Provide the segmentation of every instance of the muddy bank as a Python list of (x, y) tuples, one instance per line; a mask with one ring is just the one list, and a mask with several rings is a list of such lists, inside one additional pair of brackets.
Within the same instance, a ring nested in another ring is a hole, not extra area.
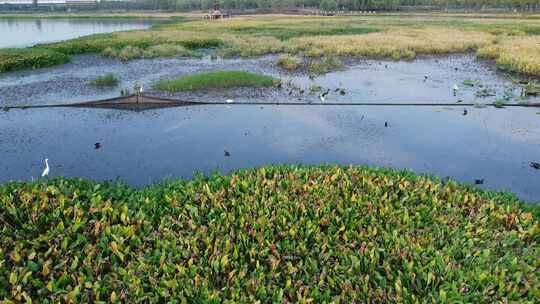
[[(278, 56), (267, 56), (249, 59), (169, 58), (135, 60), (124, 63), (118, 60), (94, 55), (76, 56), (71, 63), (60, 66), (33, 71), (24, 71), (0, 74), (0, 106), (50, 104), (61, 104), (109, 98), (119, 96), (121, 88), (132, 88), (135, 82), (141, 82), (146, 93), (158, 97), (207, 102), (231, 99), (244, 102), (271, 101), (293, 102), (310, 102), (319, 101), (318, 92), (309, 94), (311, 88), (321, 87), (323, 90), (330, 89), (326, 101), (341, 102), (406, 102), (439, 103), (465, 102), (470, 103), (487, 103), (506, 98), (511, 102), (516, 102), (521, 92), (520, 86), (512, 82), (510, 78), (496, 70), (495, 66), (476, 58), (470, 54), (422, 57), (412, 61), (390, 61), (351, 59), (344, 60), (346, 64), (345, 70), (335, 71), (311, 80), (304, 72), (289, 73), (275, 66)], [(240, 70), (269, 75), (282, 80), (284, 84), (283, 89), (271, 88), (245, 88), (173, 94), (151, 90), (152, 83), (160, 79), (167, 79), (199, 72), (218, 70)], [(112, 89), (101, 89), (89, 86), (90, 81), (106, 73), (114, 73), (120, 80), (120, 85)], [(536, 102), (540, 98), (531, 98), (527, 101)], [(456, 92), (452, 89), (456, 83), (459, 88)]]

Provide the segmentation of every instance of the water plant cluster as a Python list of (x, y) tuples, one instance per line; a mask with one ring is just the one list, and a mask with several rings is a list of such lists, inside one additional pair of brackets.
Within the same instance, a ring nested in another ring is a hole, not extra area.
[[(356, 56), (374, 58), (413, 59), (420, 54), (443, 54), (476, 51), (479, 57), (495, 59), (500, 68), (535, 76), (540, 76), (540, 64), (538, 57), (540, 41), (538, 35), (540, 24), (537, 18), (500, 18), (489, 15), (484, 16), (466, 15), (413, 15), (409, 19), (402, 16), (295, 17), (279, 16), (236, 17), (223, 22), (195, 21), (161, 25), (147, 30), (95, 35), (57, 43), (40, 45), (25, 50), (28, 57), (34, 58), (33, 52), (48, 52), (62, 57), (65, 62), (72, 54), (91, 53), (102, 53), (127, 60), (135, 58), (161, 56), (189, 55), (194, 51), (210, 51), (221, 56), (241, 56), (245, 57), (276, 53), (312, 57), (335, 56)], [(0, 50), (0, 65), (3, 71), (26, 68), (45, 66), (44, 62), (25, 61), (14, 64), (13, 57), (19, 53)], [(45, 65), (58, 64), (52, 60)]]
[(61, 53), (43, 49), (0, 49), (0, 72), (6, 72), (24, 69), (34, 69), (66, 63), (70, 60), (69, 56)]
[(274, 85), (275, 81), (272, 77), (264, 75), (242, 71), (216, 71), (214, 72), (207, 72), (190, 75), (186, 75), (172, 80), (166, 79), (154, 83), (153, 88), (160, 91), (176, 92), (185, 91), (193, 91), (205, 89), (227, 88), (238, 87), (269, 87)]
[(98, 87), (115, 87), (119, 84), (119, 80), (113, 73), (109, 73), (98, 77), (90, 82), (91, 85)]
[(79, 179), (57, 179), (32, 182), (11, 182), (0, 187), (0, 298), (9, 302), (74, 303), (92, 302), (157, 303), (285, 302), (304, 303), (400, 302), (475, 303), (515, 302), (536, 303), (540, 298), (540, 208), (522, 204), (512, 195), (480, 191), (446, 180), (442, 181), (405, 172), (357, 167), (311, 167), (279, 166), (242, 171), (228, 175), (199, 176), (191, 180), (168, 181), (139, 190), (117, 183), (100, 183)]

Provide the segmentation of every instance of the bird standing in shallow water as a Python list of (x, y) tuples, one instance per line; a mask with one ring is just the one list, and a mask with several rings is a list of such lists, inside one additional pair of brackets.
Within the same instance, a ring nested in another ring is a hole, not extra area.
[(329, 88), (328, 90), (324, 92), (319, 95), (319, 99), (323, 102), (326, 100), (326, 96), (329, 94), (330, 90)]
[(463, 116), (467, 115), (468, 113), (467, 109), (464, 109), (463, 112)]
[(456, 96), (458, 91), (459, 91), (459, 86), (456, 84), (454, 84), (453, 89), (453, 95)]
[(50, 171), (49, 164), (48, 165), (48, 160), (46, 157), (45, 162), (45, 164), (46, 166), (41, 176), (44, 177), (48, 176), (48, 175)]

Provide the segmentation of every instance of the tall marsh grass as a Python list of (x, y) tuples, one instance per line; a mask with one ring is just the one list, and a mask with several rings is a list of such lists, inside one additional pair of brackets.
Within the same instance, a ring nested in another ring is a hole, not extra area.
[(495, 59), (498, 66), (503, 69), (535, 76), (540, 76), (540, 36), (519, 36), (517, 37), (508, 37), (496, 44), (487, 46), (479, 49), (477, 55), (482, 58)]
[[(359, 56), (373, 58), (413, 59), (419, 54), (442, 54), (478, 51), (478, 56), (498, 59), (497, 63), (514, 71), (539, 76), (538, 52), (539, 44), (537, 36), (540, 20), (521, 18), (506, 18), (452, 17), (445, 15), (413, 15), (408, 18), (402, 16), (340, 17), (295, 17), (276, 16), (238, 17), (220, 22), (196, 21), (162, 25), (148, 30), (94, 35), (62, 42), (40, 45), (36, 48), (44, 55), (47, 50), (50, 60), (30, 56), (23, 60), (16, 59), (19, 51), (12, 52), (0, 51), (0, 70), (30, 68), (56, 64), (69, 60), (69, 55), (85, 53), (99, 53), (128, 60), (133, 58), (171, 56), (192, 56), (190, 52), (202, 49), (215, 51), (221, 55), (249, 57), (270, 54), (287, 54), (311, 57), (338, 56)], [(20, 55), (28, 51), (20, 50)]]

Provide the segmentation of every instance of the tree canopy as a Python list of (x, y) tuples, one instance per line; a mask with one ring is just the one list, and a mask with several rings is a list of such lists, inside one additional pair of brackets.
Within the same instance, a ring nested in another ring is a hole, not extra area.
[[(334, 10), (393, 10), (406, 7), (411, 8), (456, 9), (470, 9), (472, 10), (489, 8), (525, 11), (536, 11), (540, 9), (540, 0), (219, 0), (220, 7), (224, 9), (282, 9), (311, 8), (325, 10), (329, 11)], [(204, 10), (209, 9), (213, 6), (214, 0), (139, 0), (139, 3), (150, 3), (162, 9), (187, 10)]]

